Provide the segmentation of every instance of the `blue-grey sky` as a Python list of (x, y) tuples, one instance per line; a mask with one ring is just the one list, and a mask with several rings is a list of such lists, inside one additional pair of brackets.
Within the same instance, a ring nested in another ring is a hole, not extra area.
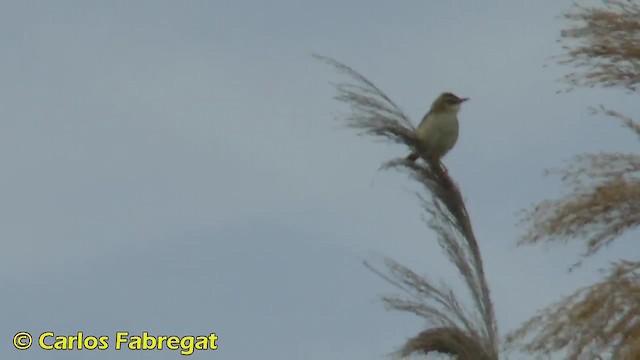
[(357, 69), (384, 90), (417, 122), (436, 95), (446, 89), (471, 98), (462, 111), (460, 142), (444, 161), (464, 192), (480, 244), (502, 334), (512, 329), (541, 307), (598, 278), (594, 270), (630, 251), (621, 241), (571, 275), (565, 271), (582, 247), (518, 248), (513, 244), (524, 229), (516, 227), (516, 211), (560, 191), (557, 179), (541, 177), (542, 171), (581, 151), (635, 151), (636, 139), (612, 120), (588, 115), (586, 106), (605, 104), (632, 115), (630, 97), (619, 91), (582, 90), (558, 96), (559, 76), (568, 69), (542, 66), (561, 51), (556, 41), (564, 22), (557, 17), (571, 1), (494, 0), (490, 1), (230, 1), (4, 1), (0, 5), (0, 156), (3, 172), (0, 189), (0, 286), (4, 289), (0, 314), (0, 359), (174, 359), (181, 356), (175, 351), (17, 351), (10, 340), (19, 331), (111, 336), (118, 330), (161, 335), (218, 334), (218, 351), (194, 353), (194, 359), (381, 359), (423, 328), (423, 321), (408, 314), (385, 311), (378, 297), (394, 290), (362, 266), (361, 260), (378, 261), (386, 255), (433, 279), (458, 282), (455, 271), (445, 260), (430, 229), (421, 221), (420, 205), (410, 190), (416, 187), (401, 173), (376, 171), (381, 162), (406, 153), (407, 149), (359, 137), (333, 120), (332, 115), (347, 109), (334, 101), (330, 83), (344, 79), (328, 66), (311, 58), (311, 52), (333, 57)]

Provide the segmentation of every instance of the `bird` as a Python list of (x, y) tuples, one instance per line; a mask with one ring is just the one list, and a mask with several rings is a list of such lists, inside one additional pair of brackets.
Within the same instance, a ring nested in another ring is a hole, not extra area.
[(414, 151), (407, 156), (406, 160), (413, 162), (422, 156), (426, 161), (433, 162), (439, 162), (454, 146), (458, 140), (459, 132), (458, 112), (460, 111), (461, 104), (470, 99), (459, 97), (450, 92), (442, 92), (435, 100), (432, 104), (430, 109), (424, 117), (416, 129), (415, 134), (419, 144), (418, 149), (420, 153)]

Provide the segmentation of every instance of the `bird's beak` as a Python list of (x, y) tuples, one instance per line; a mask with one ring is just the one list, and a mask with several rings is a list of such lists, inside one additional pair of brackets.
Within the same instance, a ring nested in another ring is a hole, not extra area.
[(469, 100), (469, 98), (467, 97), (463, 98), (460, 98), (460, 101), (459, 102), (461, 103)]

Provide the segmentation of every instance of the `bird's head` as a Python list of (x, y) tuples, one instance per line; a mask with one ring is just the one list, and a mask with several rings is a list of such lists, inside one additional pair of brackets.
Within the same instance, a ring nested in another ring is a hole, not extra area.
[(466, 101), (470, 98), (461, 98), (457, 96), (450, 92), (444, 92), (434, 101), (431, 107), (433, 112), (453, 112), (457, 113), (460, 109), (460, 105)]

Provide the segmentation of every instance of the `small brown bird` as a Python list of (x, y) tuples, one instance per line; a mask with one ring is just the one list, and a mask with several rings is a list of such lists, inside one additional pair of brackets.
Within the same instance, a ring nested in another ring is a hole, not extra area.
[[(421, 152), (428, 157), (427, 161), (440, 161), (453, 147), (457, 141), (459, 133), (459, 126), (457, 114), (460, 110), (461, 104), (470, 98), (461, 98), (449, 92), (444, 92), (434, 101), (429, 111), (423, 118), (416, 130), (416, 136), (420, 142)], [(414, 161), (418, 159), (421, 155), (414, 152), (406, 157), (407, 160)]]

